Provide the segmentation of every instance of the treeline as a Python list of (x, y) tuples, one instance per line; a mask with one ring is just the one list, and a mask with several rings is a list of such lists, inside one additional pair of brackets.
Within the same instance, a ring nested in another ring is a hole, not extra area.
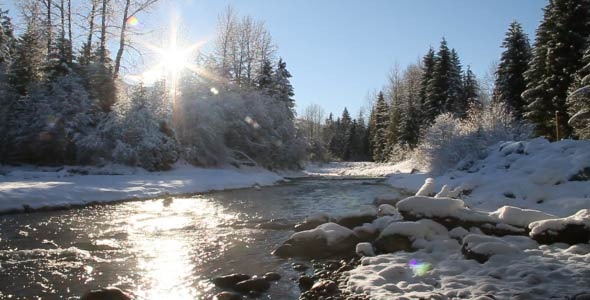
[[(418, 151), (424, 157), (442, 155), (433, 153), (444, 148), (452, 148), (451, 140), (458, 144), (460, 138), (464, 148), (479, 154), (479, 149), (502, 139), (527, 137), (527, 123), (532, 124), (535, 136), (543, 136), (553, 140), (567, 138), (590, 138), (590, 0), (550, 0), (544, 11), (544, 18), (537, 29), (534, 47), (530, 46), (528, 38), (518, 21), (511, 23), (502, 44), (503, 52), (496, 70), (494, 88), (487, 92), (468, 66), (464, 69), (456, 50), (449, 48), (447, 41), (443, 38), (437, 50), (430, 48), (420, 62), (409, 66), (403, 71), (396, 67), (391, 74), (387, 86), (377, 94), (366, 124), (358, 125), (360, 119), (350, 121), (346, 110), (336, 122), (340, 126), (333, 126), (329, 119), (324, 122), (323, 128), (332, 134), (323, 134), (323, 140), (312, 142), (321, 145), (336, 145), (324, 147), (330, 156), (344, 160), (354, 160), (365, 157), (380, 162), (401, 160)], [(466, 152), (454, 148), (453, 158), (447, 157), (448, 164), (456, 163)], [(362, 128), (362, 136), (356, 137), (351, 125), (340, 125), (353, 123)], [(359, 157), (348, 153), (358, 153), (358, 146), (346, 141), (362, 141), (360, 149), (365, 149)], [(470, 147), (464, 142), (468, 140), (477, 145), (476, 149)], [(323, 147), (315, 147), (316, 152)], [(429, 161), (438, 159), (430, 157)]]
[[(69, 0), (31, 0), (20, 3), (25, 26), (18, 37), (7, 11), (0, 11), (0, 163), (13, 164), (25, 163), (51, 165), (120, 163), (152, 170), (169, 169), (179, 158), (203, 166), (230, 164), (260, 165), (269, 168), (296, 168), (305, 155), (305, 144), (297, 139), (294, 117), (294, 93), (290, 81), (291, 76), (284, 61), (276, 58), (276, 48), (265, 25), (248, 17), (239, 17), (230, 6), (219, 18), (217, 41), (212, 52), (195, 55), (196, 68), (175, 75), (173, 84), (163, 71), (154, 83), (128, 84), (121, 79), (122, 60), (126, 49), (133, 46), (129, 38), (134, 32), (130, 20), (154, 4), (157, 0), (90, 0), (73, 9)], [(73, 41), (74, 15), (82, 16), (80, 22), (89, 22), (83, 40)], [(114, 35), (118, 40), (119, 48), (113, 56), (106, 45)]]

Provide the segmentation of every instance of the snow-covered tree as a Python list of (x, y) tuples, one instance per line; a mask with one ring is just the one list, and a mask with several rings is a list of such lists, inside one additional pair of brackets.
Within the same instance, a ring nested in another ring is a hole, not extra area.
[(573, 127), (574, 133), (577, 137), (585, 139), (590, 139), (590, 47), (589, 45), (582, 60), (584, 65), (576, 74), (575, 78), (575, 82), (571, 88), (572, 92), (567, 99), (568, 111), (571, 117), (568, 121), (569, 125)]
[(275, 73), (273, 82), (274, 86), (272, 96), (286, 107), (290, 113), (288, 117), (292, 120), (294, 117), (295, 112), (294, 110), (295, 104), (295, 100), (293, 99), (294, 93), (293, 87), (290, 82), (290, 79), (292, 76), (286, 67), (286, 63), (281, 59), (279, 59)]
[(387, 135), (387, 130), (389, 126), (390, 115), (389, 112), (389, 107), (386, 102), (384, 96), (382, 92), (380, 92), (377, 97), (377, 101), (374, 108), (373, 127), (372, 125), (373, 130), (371, 131), (372, 135), (373, 155), (373, 160), (378, 162), (382, 162), (386, 159)]
[(587, 38), (590, 34), (590, 0), (553, 0), (545, 7), (543, 20), (536, 32), (535, 46), (529, 68), (525, 74), (525, 78), (527, 82), (527, 88), (522, 95), (527, 104), (525, 116), (536, 125), (537, 134), (556, 138), (559, 131), (559, 138), (566, 137), (570, 134), (571, 129), (568, 123), (569, 117), (567, 111), (566, 100), (568, 91), (574, 79), (574, 73), (583, 66), (581, 59), (588, 43)]
[(520, 23), (514, 21), (511, 24), (502, 44), (503, 51), (501, 57), (496, 73), (495, 87), (492, 100), (504, 103), (516, 118), (521, 118), (523, 111), (524, 101), (521, 95), (525, 90), (526, 86), (524, 73), (527, 69), (531, 54), (529, 40)]

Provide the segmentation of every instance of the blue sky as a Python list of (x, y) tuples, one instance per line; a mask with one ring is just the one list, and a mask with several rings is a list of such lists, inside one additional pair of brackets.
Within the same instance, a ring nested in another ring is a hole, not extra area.
[(168, 24), (171, 16), (177, 14), (183, 23), (183, 30), (189, 39), (196, 41), (213, 37), (218, 14), (230, 3), (242, 15), (250, 15), (265, 22), (279, 48), (278, 54), (285, 59), (292, 74), (299, 112), (311, 103), (319, 104), (328, 112), (339, 114), (346, 105), (356, 115), (360, 106), (364, 104), (367, 93), (383, 87), (388, 73), (396, 62), (402, 67), (419, 59), (431, 45), (437, 47), (443, 36), (459, 52), (463, 65), (470, 65), (476, 75), (481, 76), (487, 71), (491, 62), (497, 60), (501, 52), (500, 45), (509, 23), (514, 20), (521, 22), (530, 38), (534, 40), (534, 31), (542, 17), (542, 9), (547, 3), (542, 0), (497, 0), (491, 1), (475, 0), (367, 0), (253, 0), (249, 1), (215, 0), (164, 0), (152, 14), (140, 17), (140, 22)]
[(437, 47), (441, 38), (446, 37), (450, 46), (457, 49), (464, 65), (469, 65), (478, 76), (482, 76), (489, 68), (491, 62), (498, 59), (501, 52), (500, 45), (510, 22), (516, 20), (522, 23), (530, 38), (534, 39), (534, 31), (541, 19), (546, 0), (504, 0), (484, 1), (462, 0), (414, 0), (410, 1), (380, 0), (363, 1), (357, 0), (301, 0), (295, 1), (261, 0), (247, 1), (185, 0), (181, 1), (171, 1), (194, 38), (211, 35), (214, 30), (216, 15), (228, 4), (234, 6), (241, 15), (247, 14), (265, 21), (279, 47), (279, 55), (285, 59), (293, 76), (297, 105), (299, 112), (311, 103), (320, 104), (325, 110), (340, 113), (345, 106), (356, 113), (365, 100), (368, 91), (381, 88), (386, 82), (387, 74), (396, 62), (403, 66), (416, 61), (425, 53), (430, 45)]

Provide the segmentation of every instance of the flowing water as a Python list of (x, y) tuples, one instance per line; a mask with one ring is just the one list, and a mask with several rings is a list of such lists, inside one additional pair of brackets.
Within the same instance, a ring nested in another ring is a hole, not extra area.
[(375, 196), (389, 192), (391, 188), (381, 184), (375, 179), (333, 180), (307, 178), (260, 189), (246, 189), (175, 198), (171, 201), (163, 199), (130, 202), (58, 211), (0, 216), (0, 299), (76, 299), (87, 290), (108, 286), (116, 286), (127, 291), (138, 299), (206, 299), (220, 291), (209, 282), (213, 277), (238, 272), (254, 275), (272, 271), (283, 275), (260, 299), (296, 299), (300, 293), (296, 283), (297, 273), (290, 268), (293, 261), (271, 256), (270, 252), (289, 237), (292, 231), (259, 229), (260, 224), (276, 219), (283, 223), (297, 223), (311, 213), (324, 212), (334, 215), (358, 210), (360, 206), (371, 203)]

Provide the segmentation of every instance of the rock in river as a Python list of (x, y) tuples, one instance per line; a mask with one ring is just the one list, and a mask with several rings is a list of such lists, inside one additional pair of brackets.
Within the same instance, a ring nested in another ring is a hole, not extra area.
[(267, 291), (270, 287), (270, 283), (266, 280), (263, 278), (252, 278), (237, 283), (235, 287), (236, 290), (242, 292), (246, 293), (249, 292), (263, 292)]
[(92, 290), (84, 294), (81, 298), (81, 300), (132, 300), (129, 296), (119, 289), (112, 287), (109, 287), (96, 290)]
[(250, 279), (251, 277), (250, 275), (235, 273), (237, 274), (233, 274), (217, 277), (212, 280), (212, 281), (217, 287), (224, 288), (229, 288), (234, 289), (236, 286), (238, 282), (244, 281)]

